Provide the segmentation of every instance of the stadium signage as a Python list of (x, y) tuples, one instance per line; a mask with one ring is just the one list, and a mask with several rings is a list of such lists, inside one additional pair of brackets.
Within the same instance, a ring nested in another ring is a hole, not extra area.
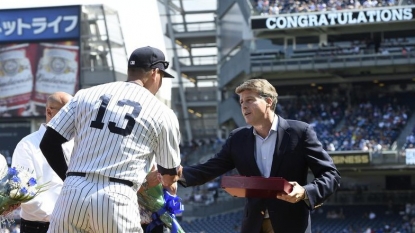
[(0, 42), (7, 41), (23, 41), (53, 39), (66, 39), (79, 37), (80, 33), (80, 6), (70, 6), (66, 7), (53, 7), (43, 8), (21, 9), (1, 10), (0, 15)]
[(336, 166), (354, 166), (369, 165), (370, 163), (370, 156), (369, 152), (359, 151), (341, 151), (343, 152), (339, 152), (335, 153), (331, 152), (330, 155), (332, 157), (333, 161)]
[(263, 18), (255, 18), (251, 19), (251, 29), (267, 29), (272, 30), (294, 28), (316, 27), (327, 26), (347, 25), (371, 23), (377, 23), (399, 21), (404, 21), (413, 20), (415, 13), (415, 8), (386, 8), (382, 9), (361, 11), (344, 11), (332, 12), (317, 14), (303, 14), (289, 15), (289, 14), (282, 16)]

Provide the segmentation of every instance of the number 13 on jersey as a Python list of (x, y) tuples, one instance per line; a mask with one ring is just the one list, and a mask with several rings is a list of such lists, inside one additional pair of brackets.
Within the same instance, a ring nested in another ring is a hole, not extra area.
[[(124, 114), (124, 119), (128, 120), (126, 127), (124, 128), (117, 127), (115, 122), (111, 121), (107, 122), (107, 126), (110, 132), (124, 136), (130, 135), (134, 127), (135, 123), (135, 119), (139, 114), (142, 108), (141, 104), (127, 99), (123, 99), (117, 101), (117, 106), (122, 107), (126, 105), (132, 107), (133, 107), (133, 112)], [(105, 122), (103, 122), (104, 115), (108, 108), (108, 105), (112, 96), (105, 94), (100, 97), (101, 103), (95, 120), (91, 121), (90, 127), (99, 129), (103, 129)]]

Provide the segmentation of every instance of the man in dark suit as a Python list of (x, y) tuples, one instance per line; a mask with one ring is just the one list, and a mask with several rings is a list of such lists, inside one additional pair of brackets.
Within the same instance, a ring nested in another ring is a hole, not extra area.
[[(265, 79), (252, 79), (245, 82), (236, 88), (235, 92), (239, 95), (242, 113), (248, 126), (239, 128), (232, 131), (221, 150), (215, 157), (202, 164), (180, 168), (181, 176), (179, 183), (185, 187), (201, 185), (235, 168), (242, 176), (284, 177), (294, 186), (291, 193), (278, 196), (274, 199), (247, 198), (241, 229), (241, 233), (298, 233), (311, 232), (310, 211), (322, 205), (325, 200), (336, 191), (340, 184), (340, 175), (331, 158), (323, 148), (317, 137), (315, 132), (309, 124), (298, 121), (284, 119), (274, 113), (277, 102), (277, 93), (274, 87)], [(315, 177), (311, 182), (306, 181), (309, 169)]]

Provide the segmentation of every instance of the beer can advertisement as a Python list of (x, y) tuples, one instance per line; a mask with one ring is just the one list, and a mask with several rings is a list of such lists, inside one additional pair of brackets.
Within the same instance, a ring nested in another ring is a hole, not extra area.
[(78, 89), (79, 83), (79, 47), (76, 41), (63, 41), (65, 42), (42, 43), (10, 44), (6, 44), (0, 45), (0, 117), (20, 117), (45, 116), (45, 105), (47, 96), (56, 91), (63, 91), (68, 93), (74, 95)]

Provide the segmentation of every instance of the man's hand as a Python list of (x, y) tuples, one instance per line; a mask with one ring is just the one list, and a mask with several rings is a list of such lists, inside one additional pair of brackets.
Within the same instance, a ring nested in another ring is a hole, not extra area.
[(158, 178), (158, 179), (162, 185), (170, 194), (175, 195), (176, 195), (177, 191), (177, 184), (178, 176), (176, 175), (171, 175), (165, 174), (167, 175), (162, 175), (159, 173), (157, 174)]
[(158, 176), (159, 181), (163, 184), (162, 185), (166, 187), (169, 186), (178, 181), (182, 174), (183, 167), (180, 165), (179, 165), (176, 170), (177, 170), (177, 175), (163, 174), (165, 175), (163, 175), (159, 173)]
[(149, 189), (151, 187), (153, 187), (159, 184), (161, 182), (158, 179), (157, 173), (158, 174), (156, 166), (154, 165), (152, 168), (152, 169), (146, 177), (146, 181), (148, 185)]
[(277, 197), (278, 199), (286, 201), (292, 203), (296, 203), (300, 201), (304, 200), (306, 192), (304, 188), (296, 182), (288, 182), (293, 185), (293, 189), (291, 193), (287, 194), (278, 194)]
[(176, 182), (171, 185), (167, 187), (163, 187), (172, 195), (176, 195), (177, 193), (177, 182)]
[(154, 165), (151, 170), (147, 175), (146, 178), (146, 182), (142, 184), (139, 190), (139, 192), (141, 192), (148, 188), (150, 188), (155, 186), (159, 184), (160, 182), (158, 178), (158, 173), (156, 165)]
[(4, 215), (4, 216), (12, 212), (16, 209), (20, 207), (20, 204), (14, 204), (16, 205), (11, 205), (8, 209), (3, 212), (2, 215)]
[(156, 174), (158, 175), (158, 180), (160, 181), (164, 188), (166, 188), (169, 192), (170, 194), (175, 195), (177, 191), (177, 182), (182, 174), (182, 167), (180, 164), (177, 170), (177, 175), (168, 175), (170, 174), (161, 175), (160, 173)]

